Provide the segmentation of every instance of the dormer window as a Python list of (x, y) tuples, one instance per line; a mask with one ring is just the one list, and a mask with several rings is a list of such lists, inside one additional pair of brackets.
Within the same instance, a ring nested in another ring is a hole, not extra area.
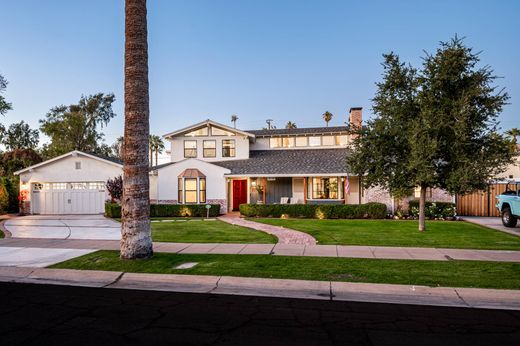
[(322, 145), (325, 146), (333, 146), (335, 141), (334, 140), (334, 136), (323, 136), (322, 139)]
[(321, 137), (317, 136), (312, 136), (314, 137), (309, 137), (308, 140), (309, 146), (321, 146)]

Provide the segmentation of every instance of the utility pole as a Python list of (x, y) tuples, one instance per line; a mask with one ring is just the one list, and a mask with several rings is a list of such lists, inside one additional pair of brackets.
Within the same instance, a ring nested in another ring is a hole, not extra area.
[(268, 126), (268, 130), (271, 130), (271, 123), (274, 121), (271, 119), (267, 119), (266, 122)]

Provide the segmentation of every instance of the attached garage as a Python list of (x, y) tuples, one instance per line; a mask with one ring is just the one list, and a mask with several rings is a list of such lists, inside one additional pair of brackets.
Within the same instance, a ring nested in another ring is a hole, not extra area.
[(104, 203), (109, 197), (106, 187), (106, 180), (122, 174), (122, 166), (120, 162), (77, 151), (74, 151), (16, 172), (20, 177), (20, 191), (27, 190), (26, 212), (34, 214), (52, 215), (65, 214), (100, 214), (104, 212)]

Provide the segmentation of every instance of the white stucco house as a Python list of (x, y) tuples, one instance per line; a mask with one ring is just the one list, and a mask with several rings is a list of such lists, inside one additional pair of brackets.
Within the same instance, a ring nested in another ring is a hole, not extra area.
[[(313, 203), (357, 204), (367, 202), (366, 196), (361, 189), (358, 177), (349, 176), (346, 164), (347, 147), (351, 140), (347, 126), (286, 129), (240, 130), (209, 120), (163, 135), (170, 144), (170, 162), (150, 168), (150, 198), (152, 203), (175, 204), (220, 204), (222, 214), (237, 209), (241, 203)], [(20, 189), (28, 191), (28, 212), (36, 214), (82, 214), (103, 213), (105, 201), (109, 197), (104, 185), (108, 179), (122, 174), (122, 164), (116, 160), (99, 157), (88, 153), (74, 151), (16, 172), (20, 177)], [(349, 113), (349, 126), (361, 126), (362, 108), (352, 108)]]

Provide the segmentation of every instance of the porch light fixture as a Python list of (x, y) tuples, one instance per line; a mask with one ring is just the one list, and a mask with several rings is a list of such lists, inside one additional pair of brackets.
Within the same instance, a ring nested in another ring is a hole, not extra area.
[(251, 186), (254, 187), (257, 185), (256, 180), (252, 181), (251, 182)]

